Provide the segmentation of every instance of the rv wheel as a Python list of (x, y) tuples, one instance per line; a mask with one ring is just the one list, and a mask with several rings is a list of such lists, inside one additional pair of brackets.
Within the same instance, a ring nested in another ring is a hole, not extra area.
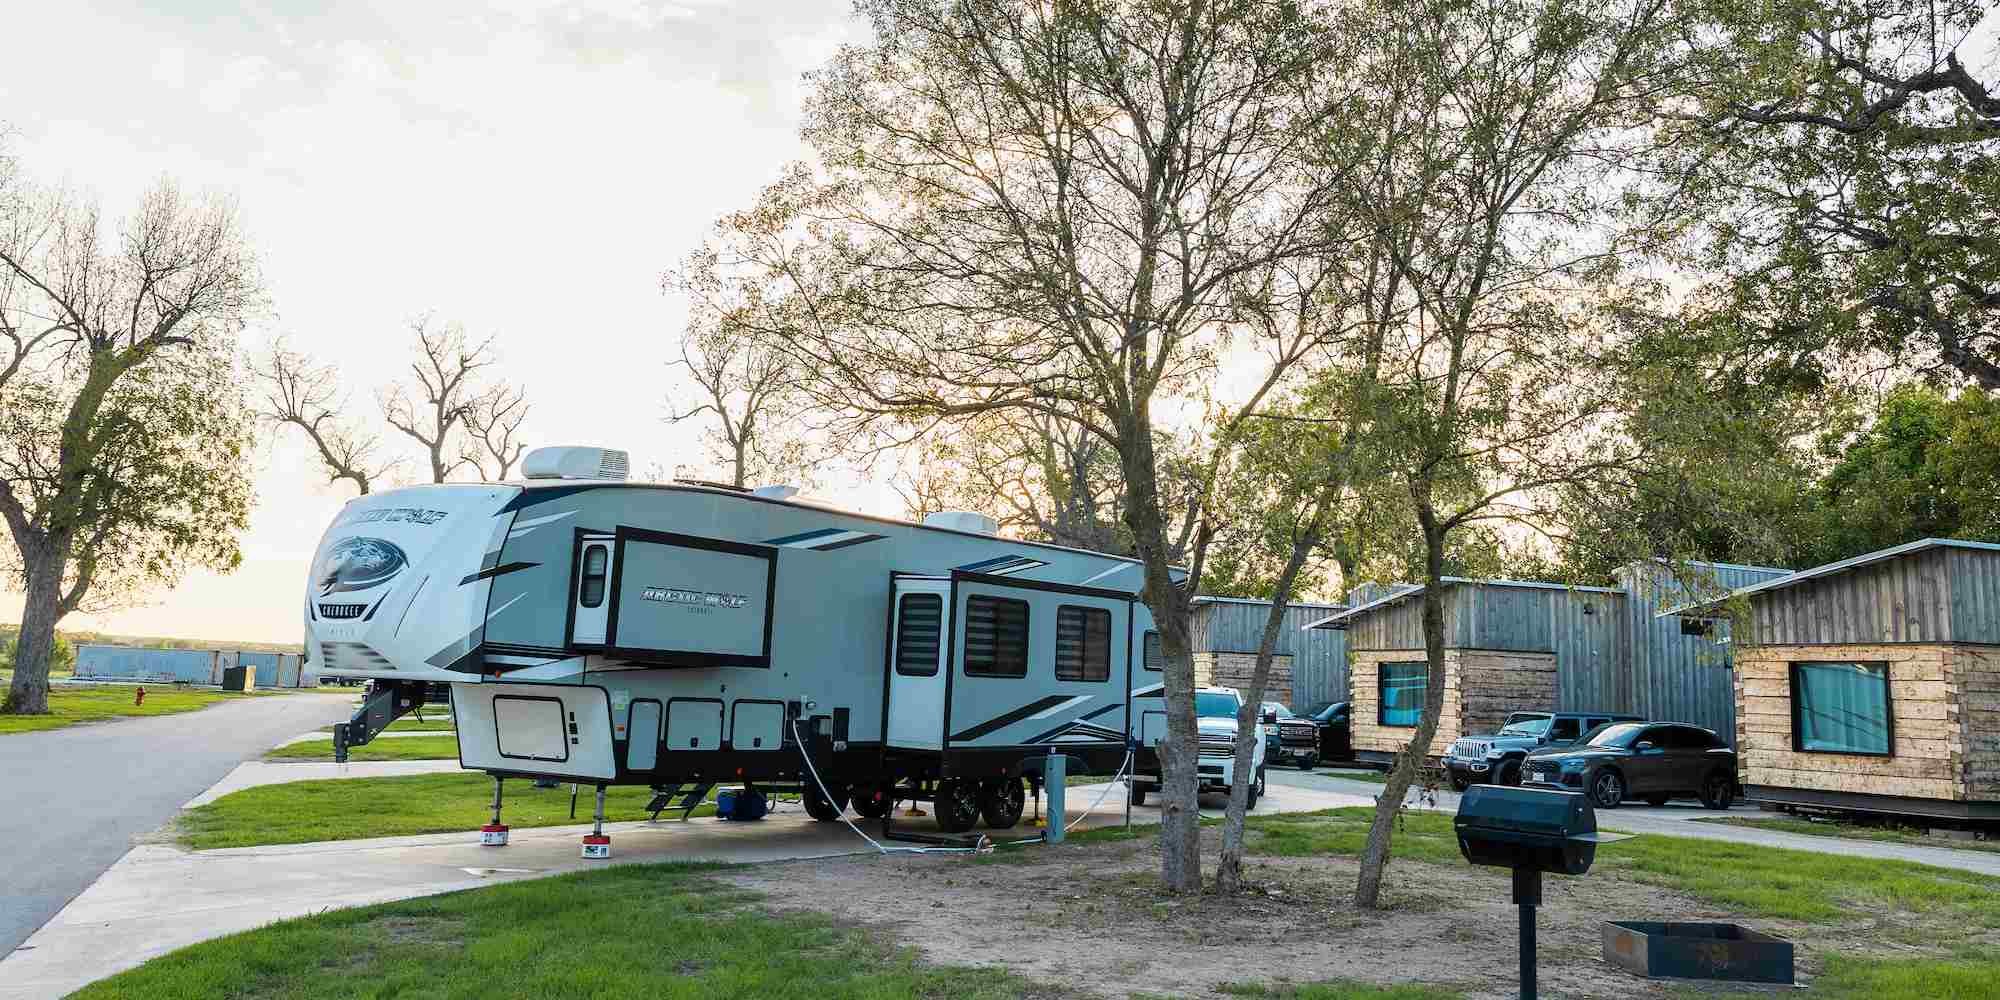
[(1021, 778), (1005, 778), (984, 782), (981, 791), (981, 813), (987, 825), (994, 829), (1010, 829), (1019, 822), (1025, 806), (1025, 794)]
[(856, 787), (851, 803), (855, 812), (865, 818), (872, 819), (880, 819), (891, 811), (895, 804), (895, 799), (891, 791), (892, 784), (886, 782)]
[(934, 803), (938, 825), (944, 832), (957, 833), (971, 829), (980, 819), (981, 797), (979, 783), (960, 779), (947, 779), (938, 783)]
[(824, 822), (839, 821), (846, 807), (848, 796), (845, 786), (833, 785), (826, 789), (835, 797), (830, 801), (823, 796), (818, 785), (810, 782), (802, 788), (802, 801), (805, 809), (812, 818)]

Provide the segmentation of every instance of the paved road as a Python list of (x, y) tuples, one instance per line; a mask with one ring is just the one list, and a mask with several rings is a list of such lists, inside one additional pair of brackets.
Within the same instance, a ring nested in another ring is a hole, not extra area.
[[(1599, 828), (1621, 832), (1689, 837), (1858, 857), (1902, 860), (2000, 877), (2000, 853), (1807, 835), (1703, 821), (1721, 815), (1688, 799), (1659, 807), (1629, 805), (1595, 812)], [(1267, 772), (1270, 783), (1340, 793), (1379, 796), (1381, 783), (1342, 778), (1326, 773), (1271, 769)], [(1435, 805), (1418, 806), (1414, 790), (1408, 800), (1413, 806), (1455, 813), (1459, 796), (1444, 789), (1437, 794)], [(1763, 815), (1756, 807), (1739, 804), (1726, 815), (1754, 816)]]
[(6, 956), (131, 848), (135, 839), (168, 822), (182, 806), (248, 758), (255, 757), (286, 737), (350, 716), (355, 694), (301, 693), (229, 700), (202, 710), (180, 714), (76, 726), (44, 732), (0, 736), (0, 956)]

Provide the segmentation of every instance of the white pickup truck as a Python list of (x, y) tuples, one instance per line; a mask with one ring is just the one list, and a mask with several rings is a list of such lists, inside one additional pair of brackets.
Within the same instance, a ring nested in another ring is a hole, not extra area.
[[(1239, 713), (1244, 701), (1239, 691), (1229, 688), (1201, 688), (1194, 694), (1199, 736), (1198, 793), (1227, 793), (1232, 783)], [(1253, 778), (1249, 786), (1247, 804), (1253, 810), (1265, 790), (1266, 740), (1260, 729), (1253, 744)], [(1152, 773), (1135, 772), (1130, 782), (1130, 798), (1134, 805), (1143, 805), (1147, 795), (1160, 787), (1162, 776), (1156, 771)]]

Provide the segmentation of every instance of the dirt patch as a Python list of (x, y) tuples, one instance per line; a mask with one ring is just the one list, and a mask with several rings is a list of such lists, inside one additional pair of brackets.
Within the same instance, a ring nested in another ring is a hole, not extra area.
[[(1157, 848), (1144, 841), (1051, 849), (1030, 863), (969, 862), (962, 858), (858, 858), (721, 873), (718, 878), (762, 892), (771, 908), (814, 910), (886, 931), (939, 964), (1002, 965), (1024, 977), (1111, 998), (1141, 993), (1220, 998), (1229, 984), (1345, 979), (1386, 984), (1417, 982), (1458, 987), (1474, 998), (1514, 998), (1517, 918), (1505, 872), (1412, 862), (1393, 865), (1385, 880), (1385, 911), (1361, 913), (1348, 906), (1358, 865), (1347, 857), (1246, 859), (1243, 894), (1185, 899), (1157, 891)], [(1633, 977), (1602, 963), (1600, 926), (1607, 919), (1730, 919), (1697, 899), (1614, 878), (1549, 879), (1539, 923), (1540, 978), (1545, 995), (1575, 998), (1667, 997), (1669, 988)], [(1761, 920), (1758, 927), (1791, 937), (1798, 928)]]
[(388, 944), (434, 944), (452, 947), (462, 946), (465, 942), (462, 922), (433, 916), (416, 917), (402, 916), (381, 916), (361, 925), (362, 930), (379, 932)]

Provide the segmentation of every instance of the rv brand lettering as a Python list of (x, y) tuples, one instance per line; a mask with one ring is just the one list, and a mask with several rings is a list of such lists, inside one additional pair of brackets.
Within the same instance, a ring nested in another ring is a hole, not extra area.
[(391, 523), (409, 523), (423, 525), (434, 524), (444, 519), (449, 513), (445, 511), (416, 508), (383, 508), (360, 512), (344, 522), (351, 524), (384, 522)]
[(748, 606), (750, 600), (746, 595), (694, 591), (675, 588), (647, 587), (641, 593), (642, 600), (664, 603), (719, 608), (740, 609)]

